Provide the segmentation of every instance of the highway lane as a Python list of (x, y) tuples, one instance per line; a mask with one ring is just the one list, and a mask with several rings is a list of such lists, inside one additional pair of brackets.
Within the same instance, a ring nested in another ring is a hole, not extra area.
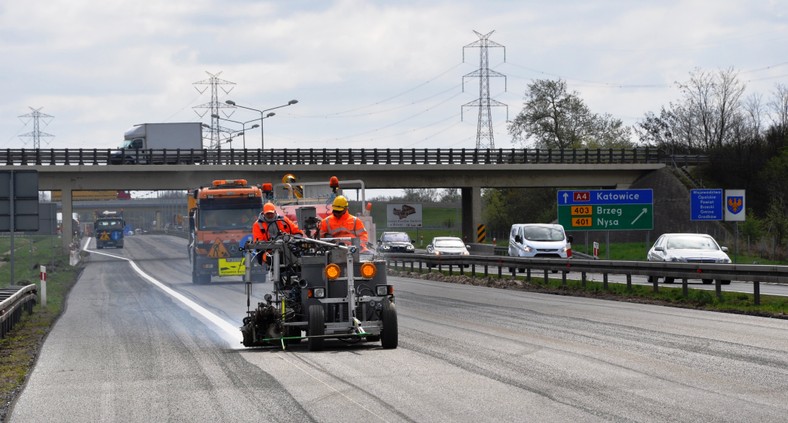
[(48, 338), (32, 376), (14, 408), (10, 421), (329, 421), (438, 421), (467, 422), (490, 421), (784, 421), (788, 406), (788, 321), (582, 298), (566, 297), (394, 277), (400, 328), (400, 348), (382, 351), (378, 344), (329, 343), (326, 352), (310, 353), (302, 345), (283, 350), (239, 348), (230, 329), (239, 326), (246, 306), (242, 283), (222, 282), (206, 286), (191, 285), (183, 240), (161, 236), (129, 237), (125, 250), (101, 250), (133, 258), (140, 269), (179, 295), (197, 303), (226, 323), (222, 327), (133, 271), (128, 263), (95, 254), (70, 296), (66, 310)]

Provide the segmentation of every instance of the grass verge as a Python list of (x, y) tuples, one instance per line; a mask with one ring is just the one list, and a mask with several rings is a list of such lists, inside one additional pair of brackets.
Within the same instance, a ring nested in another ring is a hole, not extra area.
[[(28, 285), (34, 283), (38, 286), (40, 299), (39, 264), (47, 266), (47, 305), (36, 304), (31, 314), (23, 313), (22, 319), (14, 327), (0, 342), (0, 398), (3, 402), (0, 406), (0, 421), (5, 421), (10, 407), (23, 386), (50, 329), (63, 311), (66, 297), (78, 278), (81, 266), (69, 266), (69, 256), (61, 250), (59, 240), (54, 241), (49, 237), (28, 237), (15, 238), (15, 261), (14, 278), (17, 285)], [(8, 238), (0, 238), (0, 251), (6, 252), (0, 255), (0, 279), (5, 287), (10, 285), (10, 244)]]
[(788, 298), (776, 296), (760, 295), (761, 304), (756, 306), (753, 294), (733, 292), (723, 292), (719, 298), (714, 291), (688, 288), (688, 295), (684, 297), (681, 285), (670, 287), (660, 284), (658, 292), (654, 292), (652, 286), (638, 285), (633, 284), (629, 290), (626, 284), (608, 283), (606, 288), (602, 282), (587, 281), (584, 287), (581, 281), (567, 279), (565, 286), (559, 277), (546, 280), (540, 277), (533, 277), (529, 280), (524, 276), (498, 278), (497, 276), (477, 276), (450, 274), (446, 271), (401, 271), (389, 269), (389, 275), (434, 280), (447, 282), (562, 295), (589, 297), (612, 300), (661, 305), (776, 318), (788, 319)]

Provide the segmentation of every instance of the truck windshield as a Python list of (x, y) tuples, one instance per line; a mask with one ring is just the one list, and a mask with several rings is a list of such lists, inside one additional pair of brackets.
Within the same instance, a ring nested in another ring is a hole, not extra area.
[(102, 220), (96, 221), (95, 226), (98, 229), (123, 229), (123, 221), (119, 219), (108, 219), (106, 220)]
[(260, 211), (258, 207), (243, 209), (215, 209), (201, 210), (199, 216), (199, 229), (204, 230), (235, 230), (242, 229), (247, 230), (251, 233), (252, 227)]

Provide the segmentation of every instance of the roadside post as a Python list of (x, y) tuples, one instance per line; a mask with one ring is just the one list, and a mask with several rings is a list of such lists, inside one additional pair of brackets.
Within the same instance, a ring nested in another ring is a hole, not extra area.
[(46, 308), (47, 302), (47, 296), (46, 281), (47, 275), (46, 270), (46, 266), (42, 265), (40, 267), (40, 275), (41, 297), (41, 305)]

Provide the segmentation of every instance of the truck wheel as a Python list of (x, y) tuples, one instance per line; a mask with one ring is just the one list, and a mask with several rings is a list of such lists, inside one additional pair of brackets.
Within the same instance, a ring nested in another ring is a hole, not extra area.
[(308, 310), (308, 328), (307, 335), (309, 336), (308, 341), (308, 349), (311, 351), (318, 351), (323, 350), (324, 338), (320, 337), (313, 338), (313, 336), (323, 336), (325, 333), (325, 313), (322, 305), (311, 305)]
[(381, 312), (382, 327), (381, 334), (381, 344), (384, 349), (395, 349), (398, 345), (398, 325), (395, 304), (387, 300), (383, 304), (383, 308)]
[(203, 274), (198, 271), (196, 259), (193, 263), (192, 280), (193, 284), (205, 284), (210, 283), (211, 278), (211, 274)]

